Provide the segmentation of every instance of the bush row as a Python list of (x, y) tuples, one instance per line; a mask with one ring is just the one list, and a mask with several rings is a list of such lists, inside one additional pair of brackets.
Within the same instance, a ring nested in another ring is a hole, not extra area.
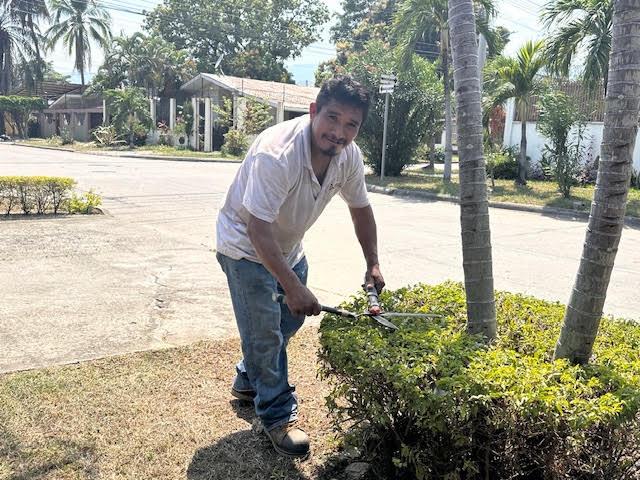
[[(603, 318), (592, 363), (577, 367), (564, 360), (551, 360), (565, 309), (563, 305), (503, 292), (496, 292), (499, 337), (489, 348), (465, 331), (466, 312), (464, 288), (459, 284), (447, 283), (436, 286), (421, 285), (381, 294), (386, 310), (442, 314), (441, 319), (394, 318), (399, 330), (392, 333), (368, 321), (325, 315), (321, 325), (321, 375), (330, 379), (333, 389), (327, 400), (337, 427), (345, 430), (347, 442), (356, 445), (381, 479), (566, 479), (635, 479), (640, 467), (640, 357), (640, 325)], [(352, 311), (363, 311), (367, 299), (360, 296), (341, 306)]]
[(63, 211), (67, 213), (90, 213), (91, 209), (101, 204), (100, 196), (91, 191), (79, 196), (73, 192), (76, 180), (66, 177), (30, 176), (0, 176), (0, 211), (7, 215), (20, 211), (25, 215), (33, 214), (59, 213)]

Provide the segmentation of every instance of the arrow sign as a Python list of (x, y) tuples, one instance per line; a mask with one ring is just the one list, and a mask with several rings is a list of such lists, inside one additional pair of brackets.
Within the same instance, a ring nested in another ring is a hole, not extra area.
[(394, 83), (397, 81), (397, 77), (395, 75), (391, 74), (382, 74), (380, 77), (381, 81), (385, 81), (386, 80)]
[(393, 85), (380, 85), (379, 89), (379, 93), (393, 93), (394, 89)]

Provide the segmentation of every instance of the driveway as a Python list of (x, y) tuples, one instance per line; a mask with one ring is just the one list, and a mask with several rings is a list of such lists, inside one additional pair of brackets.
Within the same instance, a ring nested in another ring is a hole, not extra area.
[[(5, 175), (62, 175), (76, 178), (80, 190), (94, 189), (102, 194), (107, 215), (0, 219), (0, 352), (0, 372), (46, 366), (142, 350), (187, 344), (202, 339), (237, 335), (224, 277), (215, 260), (215, 219), (226, 190), (239, 165), (231, 164), (114, 158), (0, 145), (0, 171)], [(579, 261), (586, 223), (582, 221), (492, 208), (491, 213), (495, 288), (527, 293), (552, 300), (567, 301)], [(462, 279), (458, 205), (445, 202), (431, 202), (370, 194), (378, 222), (381, 265), (390, 289), (422, 281), (431, 283)], [(365, 268), (346, 207), (338, 197), (308, 234), (305, 245), (310, 265), (310, 286), (323, 304), (334, 304), (359, 289)], [(605, 307), (608, 313), (637, 318), (640, 308), (637, 286), (640, 275), (640, 229), (625, 228)]]

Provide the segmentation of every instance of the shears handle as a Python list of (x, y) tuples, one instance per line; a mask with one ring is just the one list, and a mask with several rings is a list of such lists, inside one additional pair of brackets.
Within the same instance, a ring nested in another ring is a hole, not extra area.
[(381, 308), (379, 302), (378, 294), (377, 290), (374, 285), (368, 284), (370, 285), (363, 285), (363, 286), (367, 294), (368, 300), (368, 309), (371, 314), (377, 315), (381, 313)]
[[(352, 318), (356, 318), (356, 315), (351, 312), (344, 310), (322, 305), (320, 306), (321, 310), (325, 312), (335, 314), (343, 317)], [(282, 304), (287, 304), (287, 300), (285, 295), (273, 293), (272, 299), (276, 302)]]

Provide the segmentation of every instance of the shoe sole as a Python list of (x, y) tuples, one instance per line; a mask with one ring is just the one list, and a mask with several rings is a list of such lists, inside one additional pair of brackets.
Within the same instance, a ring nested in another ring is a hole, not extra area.
[(251, 392), (251, 394), (236, 390), (232, 388), (231, 391), (232, 396), (241, 401), (253, 403), (255, 395), (255, 393)]
[(265, 433), (271, 442), (273, 446), (277, 453), (286, 457), (291, 458), (307, 458), (310, 454), (310, 449), (303, 453), (297, 453), (286, 451), (279, 447), (271, 437), (268, 432), (265, 431)]

